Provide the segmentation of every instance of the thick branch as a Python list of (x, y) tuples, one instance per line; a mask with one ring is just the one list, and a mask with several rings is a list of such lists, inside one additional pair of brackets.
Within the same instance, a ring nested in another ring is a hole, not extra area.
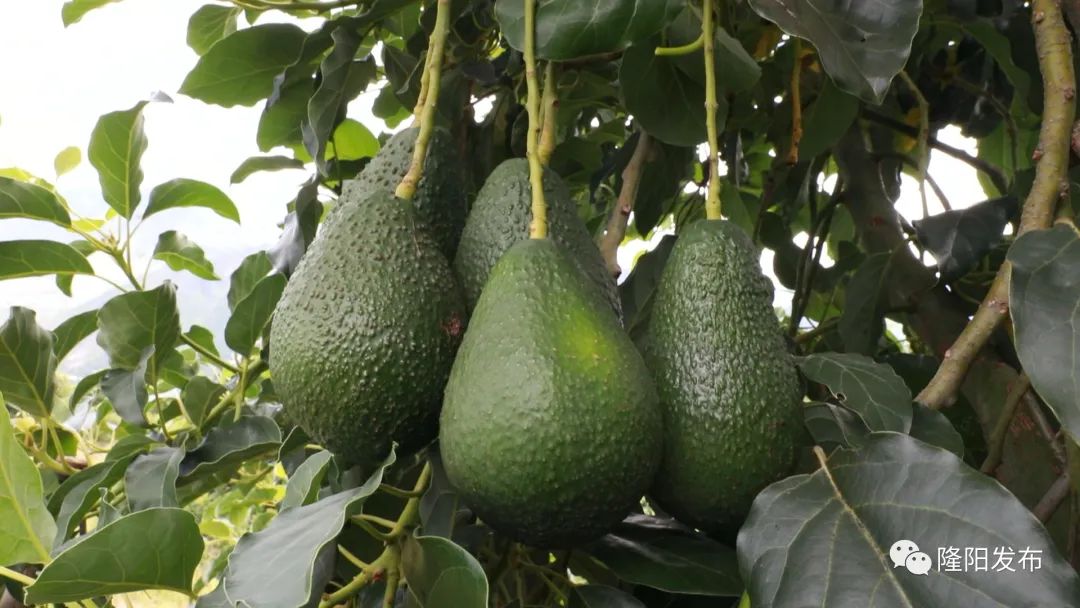
[(540, 118), (541, 108), (539, 84), (536, 71), (537, 67), (535, 48), (535, 17), (537, 0), (524, 0), (525, 41), (524, 58), (527, 89), (527, 109), (528, 119), (527, 142), (527, 155), (530, 171), (532, 219), (530, 226), (530, 238), (541, 239), (547, 237), (547, 210), (542, 181), (543, 167), (539, 150), (539, 140), (542, 127)]
[(705, 103), (709, 164), (709, 180), (705, 207), (707, 219), (721, 219), (722, 211), (720, 194), (718, 131), (716, 116), (719, 106), (716, 96), (716, 72), (714, 48), (715, 36), (714, 0), (704, 0), (703, 30), (706, 98)]
[[(1065, 25), (1060, 6), (1055, 0), (1035, 0), (1032, 8), (1037, 50), (1044, 83), (1044, 104), (1039, 144), (1035, 156), (1037, 161), (1035, 180), (1023, 208), (1018, 234), (1050, 227), (1061, 194), (1068, 167), (1073, 122), (1075, 115), (1075, 78), (1072, 61), (1071, 37)], [(1011, 267), (1006, 261), (1001, 267), (986, 297), (971, 321), (950, 349), (932, 381), (915, 399), (933, 409), (945, 407), (953, 402), (973, 360), (1008, 313)]]
[(1045, 524), (1057, 511), (1059, 507), (1068, 495), (1070, 490), (1069, 474), (1064, 474), (1058, 478), (1039, 502), (1032, 508), (1032, 512), (1039, 520)]
[(617, 258), (617, 251), (625, 236), (630, 215), (633, 210), (645, 164), (649, 158), (650, 138), (645, 131), (641, 131), (633, 154), (622, 174), (622, 186), (617, 201), (609, 217), (606, 230), (599, 243), (599, 247), (608, 270), (613, 276), (618, 277), (621, 273)]

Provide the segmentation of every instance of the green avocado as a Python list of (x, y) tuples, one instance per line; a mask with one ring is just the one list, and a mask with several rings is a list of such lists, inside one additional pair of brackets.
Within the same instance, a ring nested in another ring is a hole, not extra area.
[(802, 436), (801, 389), (793, 359), (788, 353), (772, 304), (772, 285), (760, 272), (758, 255), (749, 237), (736, 224), (717, 220), (702, 220), (691, 225), (679, 236), (657, 287), (650, 321), (648, 357), (656, 382), (665, 419), (665, 455), (651, 495), (660, 508), (687, 524), (711, 532), (729, 534), (737, 530), (758, 492), (790, 471)]
[[(412, 200), (419, 218), (429, 227), (443, 254), (449, 259), (453, 259), (468, 212), (468, 200), (463, 180), (465, 172), (460, 161), (460, 153), (452, 137), (445, 129), (437, 127), (431, 133), (423, 173)], [(355, 190), (351, 200), (362, 201), (378, 190), (394, 192), (409, 168), (418, 132), (416, 126), (396, 133), (383, 146), (379, 152), (364, 168), (355, 180), (346, 183), (348, 188)]]
[(538, 547), (568, 547), (601, 535), (635, 508), (654, 478), (662, 452), (662, 421), (654, 385), (640, 356), (605, 302), (578, 272), (570, 257), (551, 240), (524, 240), (512, 246), (498, 262), (478, 303), (447, 385), (440, 425), (440, 449), (449, 481), (484, 522), (513, 539)]
[[(532, 220), (529, 166), (525, 159), (516, 158), (502, 162), (485, 181), (468, 216), (453, 266), (462, 282), (469, 308), (474, 307), (493, 267), (500, 258), (513, 244), (529, 238), (529, 226)], [(621, 317), (621, 307), (614, 278), (610, 276), (598, 248), (578, 216), (576, 207), (565, 185), (556, 173), (546, 170), (543, 179), (547, 206), (548, 236), (568, 252), (574, 264), (596, 288), (617, 316)]]
[(354, 200), (355, 190), (347, 189), (340, 207), (329, 217), (288, 283), (277, 306), (271, 329), (270, 371), (288, 417), (298, 422), (315, 440), (351, 464), (371, 467), (387, 454), (393, 442), (397, 442), (399, 455), (413, 451), (434, 440), (444, 386), (462, 336), (466, 317), (463, 298), (448, 263), (427, 231), (421, 228), (411, 205), (382, 190), (368, 196), (366, 200)]

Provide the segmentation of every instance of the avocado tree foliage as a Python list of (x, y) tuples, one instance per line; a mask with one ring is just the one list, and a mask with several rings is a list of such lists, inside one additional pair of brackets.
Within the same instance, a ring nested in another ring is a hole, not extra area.
[[(0, 279), (54, 275), (58, 290), (70, 295), (74, 276), (93, 274), (90, 256), (115, 264), (128, 280), (104, 306), (43, 329), (30, 308), (14, 307), (0, 330), (0, 575), (6, 605), (111, 606), (128, 592), (178, 592), (198, 607), (491, 606), (1077, 606), (1080, 592), (1080, 237), (1071, 218), (1080, 206), (1080, 159), (1073, 153), (1076, 94), (1074, 33), (1080, 28), (1080, 1), (880, 0), (876, 2), (617, 0), (602, 3), (555, 0), (232, 0), (199, 7), (187, 23), (187, 42), (198, 59), (175, 93), (220, 106), (261, 106), (254, 155), (235, 170), (234, 183), (260, 171), (303, 167), (310, 175), (284, 211), (280, 242), (237, 261), (230, 275), (224, 337), (184, 322), (172, 283), (146, 284), (131, 267), (131, 236), (141, 217), (197, 206), (239, 223), (235, 204), (217, 187), (187, 178), (143, 184), (144, 107), (168, 99), (163, 94), (101, 117), (86, 148), (110, 212), (102, 218), (78, 218), (52, 183), (15, 168), (0, 170), (0, 217), (48, 221), (69, 231), (72, 241), (0, 240)], [(773, 256), (772, 274), (792, 298), (777, 314), (804, 383), (802, 458), (791, 475), (762, 486), (736, 534), (708, 534), (669, 517), (649, 498), (600, 538), (557, 550), (520, 544), (489, 527), (450, 485), (436, 445), (384, 453), (380, 462), (356, 466), (307, 434), (273, 386), (270, 333), (273, 311), (325, 215), (382, 145), (347, 109), (360, 92), (378, 89), (371, 111), (391, 129), (416, 118), (423, 128), (403, 145), (416, 162), (383, 187), (406, 199), (423, 186), (424, 156), (434, 125), (461, 162), (461, 186), (470, 200), (502, 161), (527, 156), (557, 174), (610, 271), (624, 275), (618, 290), (624, 329), (645, 349), (655, 292), (674, 244), (688, 226), (720, 213)], [(928, 159), (934, 151), (974, 166), (988, 200), (950, 210)], [(167, 230), (151, 254), (173, 271), (223, 281), (192, 237)], [(109, 365), (61, 390), (56, 366), (76, 345), (94, 335)], [(924, 577), (896, 562), (889, 548), (899, 540), (915, 541), (936, 564)], [(908, 222), (894, 207), (903, 174), (916, 179), (924, 216)], [(624, 242), (664, 235), (651, 250), (621, 270), (616, 254)], [(69, 0), (61, 13), (68, 26), (108, 1)], [(978, 143), (975, 155), (937, 139), (948, 124)], [(929, 216), (925, 200), (934, 190), (947, 211)], [(56, 158), (58, 174), (79, 160), (69, 149)], [(305, 30), (282, 15), (317, 20)], [(86, 425), (73, 426), (73, 411), (88, 412)]]

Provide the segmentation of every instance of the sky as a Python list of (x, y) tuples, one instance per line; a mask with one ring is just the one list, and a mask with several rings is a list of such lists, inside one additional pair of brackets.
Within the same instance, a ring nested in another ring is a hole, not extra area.
[[(297, 170), (255, 174), (239, 185), (229, 185), (229, 175), (247, 157), (260, 154), (254, 142), (260, 107), (220, 108), (175, 93), (198, 57), (185, 43), (188, 16), (205, 2), (198, 0), (126, 0), (91, 12), (81, 21), (65, 29), (60, 18), (62, 0), (35, 0), (18, 4), (0, 23), (0, 56), (5, 57), (4, 87), (0, 87), (0, 168), (16, 166), (53, 182), (55, 154), (70, 145), (82, 149), (84, 160), (78, 168), (55, 181), (59, 191), (81, 216), (102, 217), (106, 210), (96, 173), (84, 157), (91, 131), (101, 114), (127, 108), (159, 91), (171, 96), (173, 103), (152, 103), (144, 110), (148, 148), (143, 158), (143, 201), (154, 185), (179, 177), (201, 180), (221, 188), (236, 204), (242, 217), (240, 226), (201, 208), (165, 211), (147, 220), (136, 237), (137, 270), (144, 267), (161, 231), (178, 230), (202, 246), (222, 281), (210, 282), (168, 269), (161, 261), (150, 264), (149, 286), (168, 279), (177, 284), (183, 330), (196, 323), (211, 328), (219, 337), (227, 319), (226, 297), (228, 277), (245, 256), (275, 243), (286, 207), (307, 175)], [(11, 305), (36, 309), (39, 324), (50, 329), (75, 313), (98, 307), (119, 292), (96, 278), (76, 276), (71, 298), (60, 293), (51, 277), (0, 282), (0, 323)], [(929, 165), (955, 209), (986, 200), (973, 168), (936, 152)], [(41, 222), (6, 220), (0, 222), (0, 240), (39, 238), (70, 240), (68, 232)], [(61, 370), (74, 374), (91, 373), (105, 364), (103, 353), (88, 339), (63, 362)], [(388, 129), (370, 110), (375, 91), (366, 92), (349, 105), (349, 115), (377, 134)], [(906, 176), (898, 209), (911, 220), (922, 216), (917, 183)], [(939, 132), (940, 140), (973, 152), (974, 141), (963, 138), (955, 127)], [(623, 268), (647, 243), (636, 243), (619, 253)], [(121, 282), (118, 272), (93, 255), (96, 270)], [(790, 301), (790, 293), (777, 285), (776, 305), (782, 307)], [(931, 214), (943, 210), (931, 192)], [(771, 269), (771, 254), (764, 252), (763, 268)], [(309, 29), (318, 22), (299, 23)]]

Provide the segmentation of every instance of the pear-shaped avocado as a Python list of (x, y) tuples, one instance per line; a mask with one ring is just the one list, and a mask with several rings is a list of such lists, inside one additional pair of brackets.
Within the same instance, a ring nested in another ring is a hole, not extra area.
[(787, 351), (772, 305), (772, 284), (760, 273), (758, 255), (748, 236), (735, 224), (717, 220), (702, 220), (691, 225), (678, 238), (655, 293), (649, 328), (648, 362), (654, 373), (665, 419), (665, 455), (652, 495), (662, 509), (691, 526), (724, 534), (737, 530), (758, 492), (787, 473), (793, 465), (802, 432), (801, 389), (792, 358)]
[[(412, 199), (418, 217), (430, 230), (444, 255), (452, 260), (457, 249), (468, 211), (468, 201), (464, 180), (464, 170), (460, 161), (460, 153), (453, 138), (445, 129), (437, 127), (432, 130), (422, 175)], [(346, 187), (354, 191), (350, 200), (362, 201), (378, 190), (393, 192), (408, 171), (419, 130), (413, 127), (394, 134), (354, 180), (346, 183)]]
[(463, 332), (466, 313), (460, 289), (445, 258), (427, 231), (421, 228), (412, 205), (380, 190), (361, 201), (353, 200), (348, 188), (339, 209), (328, 218), (291, 278), (276, 308), (271, 331), (270, 370), (286, 413), (320, 443), (352, 464), (372, 466), (398, 441), (400, 455), (414, 450), (434, 440), (444, 386)]
[[(516, 158), (502, 162), (485, 181), (468, 216), (453, 266), (461, 280), (470, 309), (475, 305), (492, 269), (500, 258), (513, 244), (529, 238), (529, 226), (532, 220), (531, 201), (531, 188), (528, 163), (525, 159)], [(621, 307), (614, 279), (608, 272), (598, 248), (577, 214), (576, 207), (565, 185), (556, 173), (549, 170), (544, 172), (543, 181), (547, 206), (548, 236), (568, 253), (575, 266), (583, 273), (617, 315), (621, 317)]]
[(655, 390), (645, 364), (606, 303), (581, 275), (569, 257), (552, 240), (524, 240), (512, 246), (497, 263), (480, 298), (453, 367), (440, 420), (440, 448), (449, 481), (485, 523), (511, 538), (539, 547), (568, 547), (601, 535), (635, 507), (653, 479), (661, 456), (662, 428)]

